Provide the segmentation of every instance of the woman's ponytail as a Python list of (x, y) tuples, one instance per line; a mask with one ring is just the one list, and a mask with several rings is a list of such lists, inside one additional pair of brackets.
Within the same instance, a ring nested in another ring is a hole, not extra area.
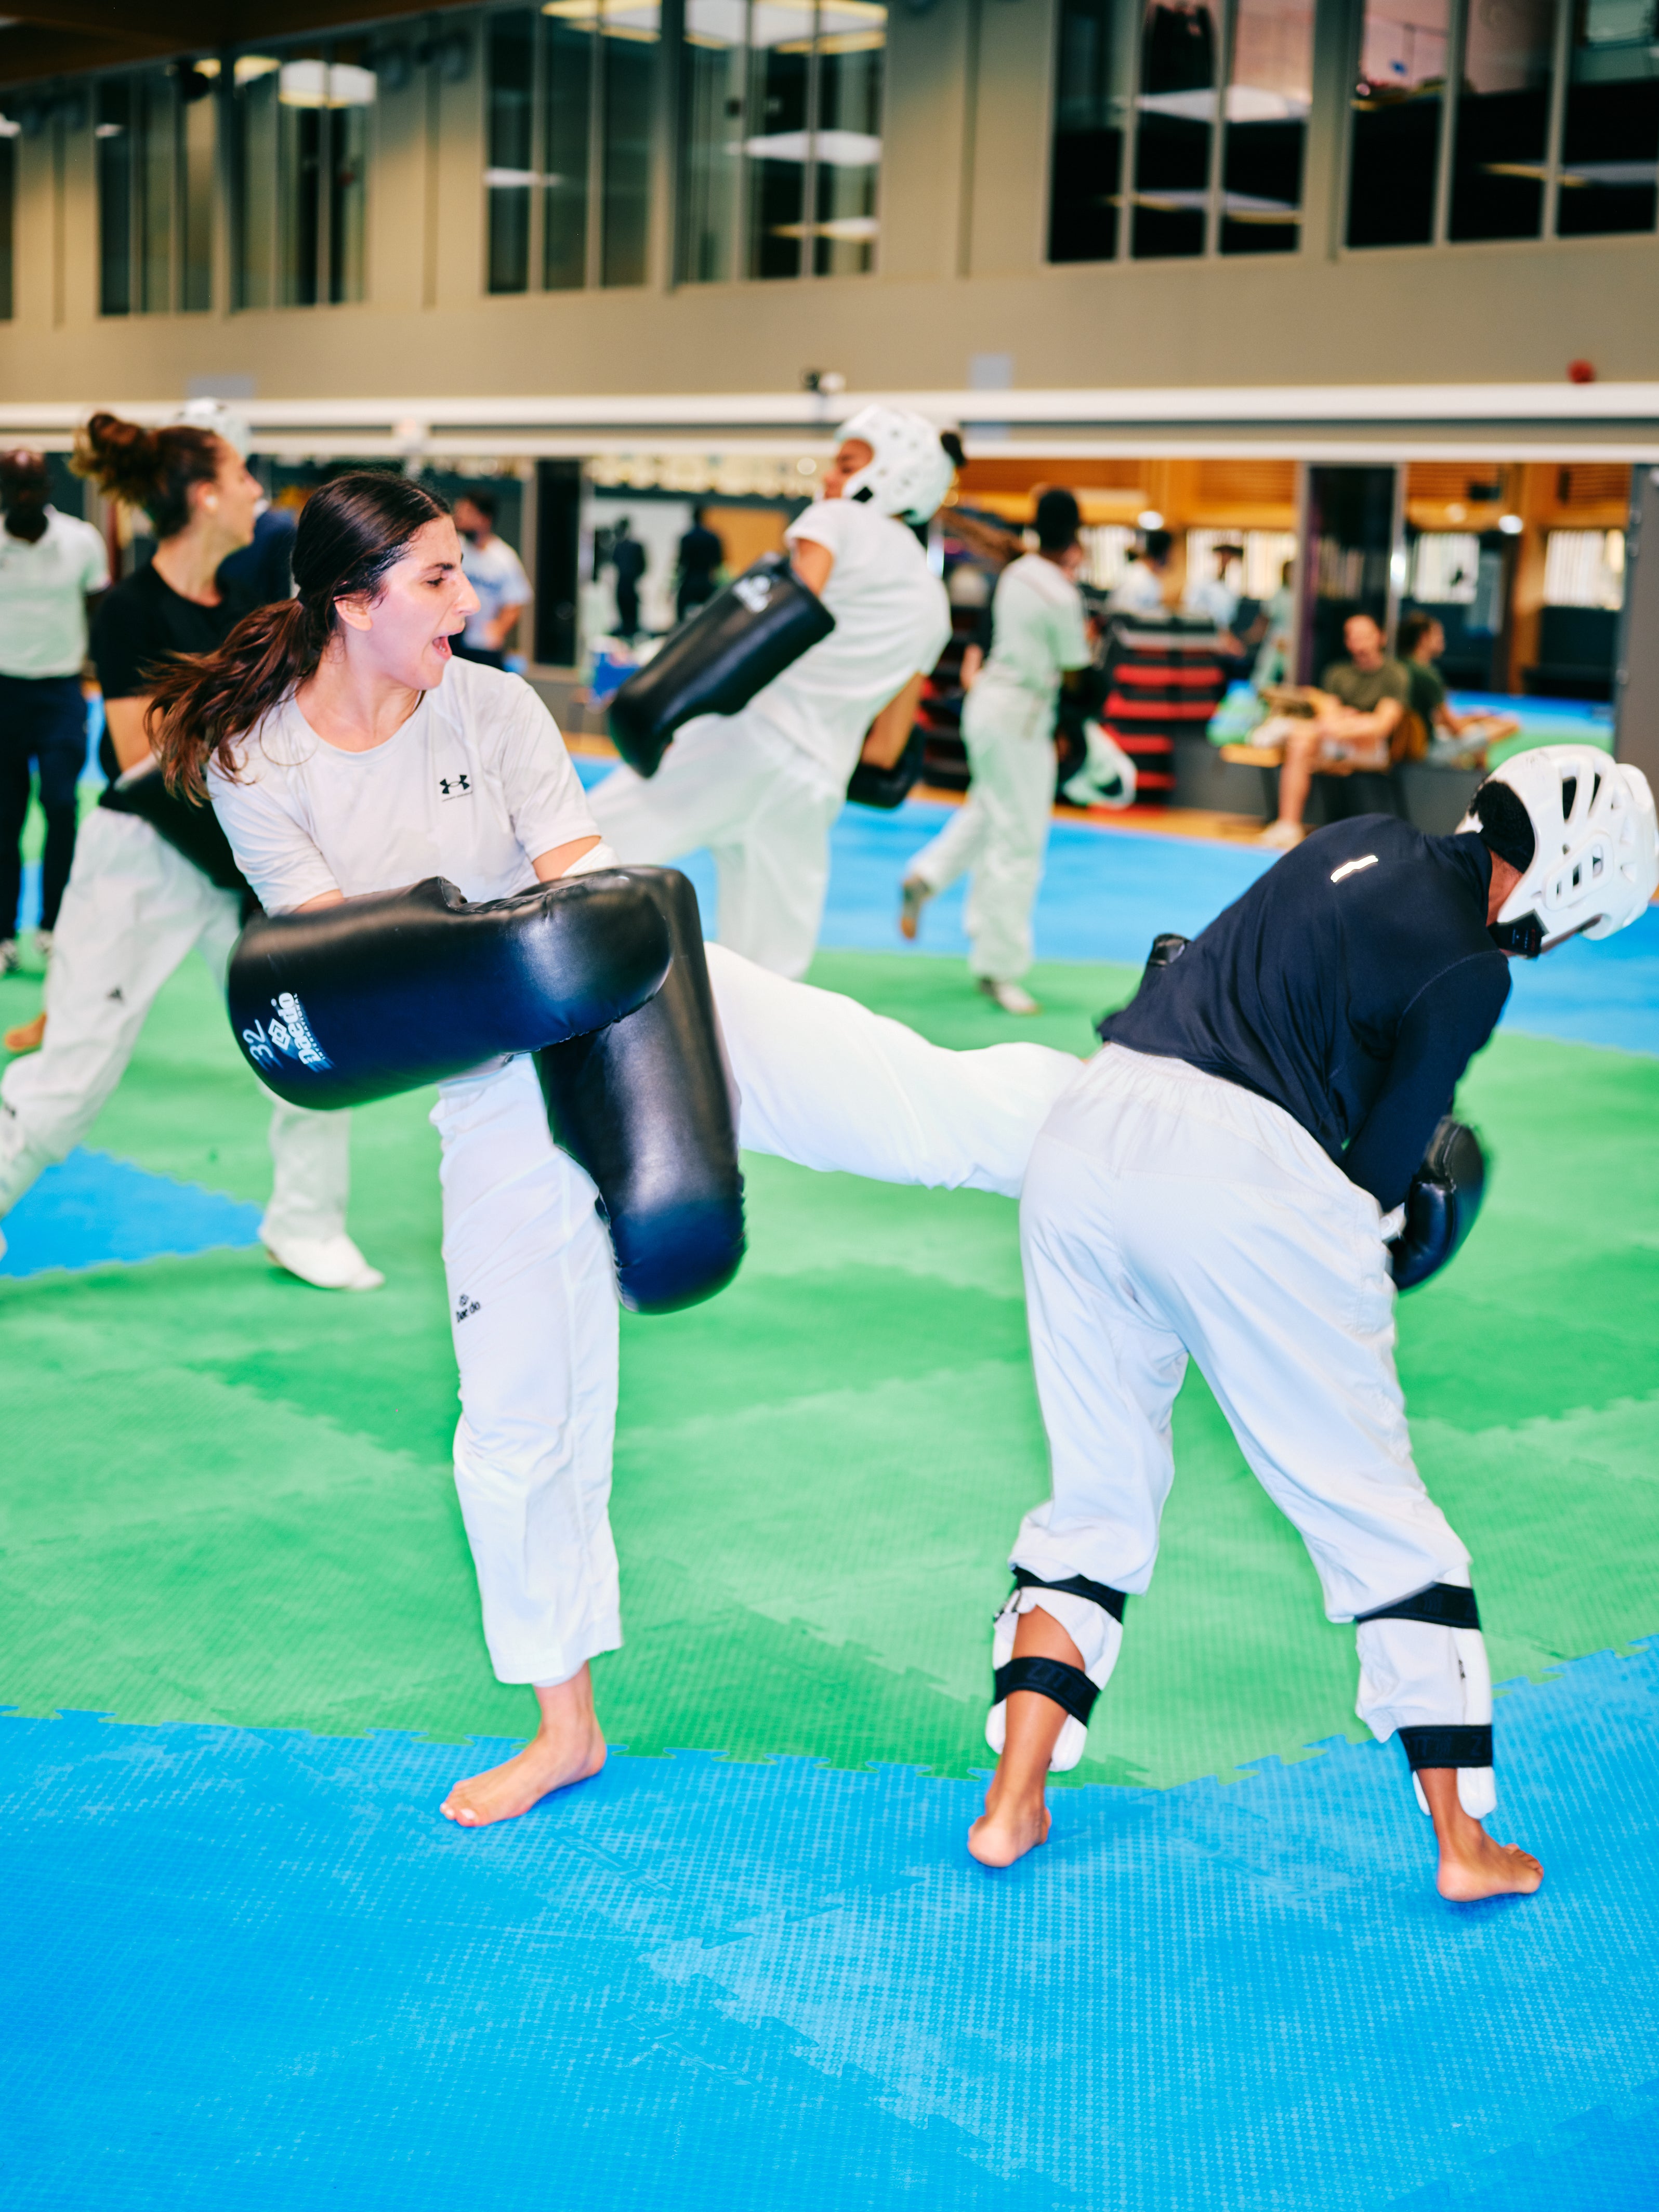
[(257, 726), (316, 672), (331, 634), (331, 625), (303, 599), (292, 599), (263, 606), (238, 622), (222, 647), (209, 655), (180, 655), (166, 662), (154, 678), (148, 724), (153, 750), (161, 764), (169, 791), (201, 801), (206, 798), (205, 771), (209, 759), (216, 757), (224, 770), (234, 775), (233, 741)]
[(386, 574), (422, 527), (449, 514), (448, 504), (414, 479), (365, 470), (337, 477), (312, 495), (301, 514), (291, 559), (298, 597), (262, 608), (241, 619), (216, 653), (174, 659), (155, 680), (149, 722), (152, 742), (172, 792), (204, 798), (209, 761), (234, 780), (240, 769), (234, 745), (315, 675), (339, 630), (338, 600), (375, 599)]

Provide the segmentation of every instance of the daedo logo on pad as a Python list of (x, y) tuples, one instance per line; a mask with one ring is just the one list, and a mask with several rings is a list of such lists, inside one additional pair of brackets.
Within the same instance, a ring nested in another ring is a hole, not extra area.
[(271, 1000), (273, 1013), (269, 1023), (258, 1023), (242, 1031), (242, 1040), (252, 1060), (276, 1069), (282, 1054), (318, 1072), (327, 1071), (333, 1064), (320, 1047), (298, 996), (285, 991)]
[(759, 614), (768, 606), (772, 595), (772, 579), (763, 572), (745, 574), (736, 580), (732, 587), (734, 594), (751, 613)]

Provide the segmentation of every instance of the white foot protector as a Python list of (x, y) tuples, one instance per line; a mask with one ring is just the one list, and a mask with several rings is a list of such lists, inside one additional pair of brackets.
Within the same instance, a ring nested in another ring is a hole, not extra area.
[(1006, 1012), (1016, 1016), (1033, 1016), (1042, 1012), (1039, 1004), (1018, 982), (1001, 981), (987, 977), (980, 979), (978, 987), (981, 994), (988, 997)]
[(369, 1291), (384, 1285), (384, 1274), (371, 1267), (349, 1235), (342, 1233), (325, 1238), (263, 1238), (267, 1254), (278, 1267), (313, 1286), (330, 1291)]

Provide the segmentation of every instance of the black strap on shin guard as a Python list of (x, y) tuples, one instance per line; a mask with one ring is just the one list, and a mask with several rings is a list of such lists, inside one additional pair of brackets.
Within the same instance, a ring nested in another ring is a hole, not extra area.
[(1396, 1732), (1406, 1752), (1410, 1769), (1414, 1772), (1424, 1768), (1481, 1768), (1493, 1765), (1493, 1735), (1492, 1724), (1400, 1727)]
[(1058, 1581), (1046, 1581), (1016, 1565), (1012, 1570), (1013, 1580), (1018, 1589), (1048, 1589), (1079, 1596), (1097, 1606), (1121, 1625), (1124, 1616), (1126, 1593), (1078, 1576)]
[(1456, 1629), (1480, 1632), (1480, 1622), (1473, 1589), (1435, 1582), (1424, 1589), (1355, 1617), (1355, 1626), (1387, 1620), (1407, 1620)]
[(1048, 1698), (1086, 1727), (1099, 1691), (1085, 1672), (1065, 1662), (1044, 1657), (1016, 1657), (994, 1672), (994, 1702), (1001, 1703), (1013, 1692), (1030, 1692)]

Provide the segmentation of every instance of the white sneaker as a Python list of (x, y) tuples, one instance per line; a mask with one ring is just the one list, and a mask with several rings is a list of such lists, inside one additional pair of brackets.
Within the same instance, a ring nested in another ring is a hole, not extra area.
[(323, 1290), (360, 1291), (370, 1291), (384, 1285), (385, 1276), (369, 1265), (349, 1236), (342, 1233), (325, 1238), (288, 1238), (278, 1240), (264, 1234), (263, 1241), (269, 1256), (276, 1265), (307, 1283)]
[(18, 973), (21, 966), (21, 956), (15, 938), (9, 938), (0, 941), (0, 976)]
[(1308, 832), (1302, 824), (1277, 820), (1267, 827), (1255, 841), (1260, 846), (1283, 851), (1292, 849), (1303, 841)]
[(977, 983), (980, 992), (992, 1000), (1005, 1012), (1016, 1016), (1033, 1016), (1041, 1013), (1040, 1005), (1017, 982), (981, 977)]

